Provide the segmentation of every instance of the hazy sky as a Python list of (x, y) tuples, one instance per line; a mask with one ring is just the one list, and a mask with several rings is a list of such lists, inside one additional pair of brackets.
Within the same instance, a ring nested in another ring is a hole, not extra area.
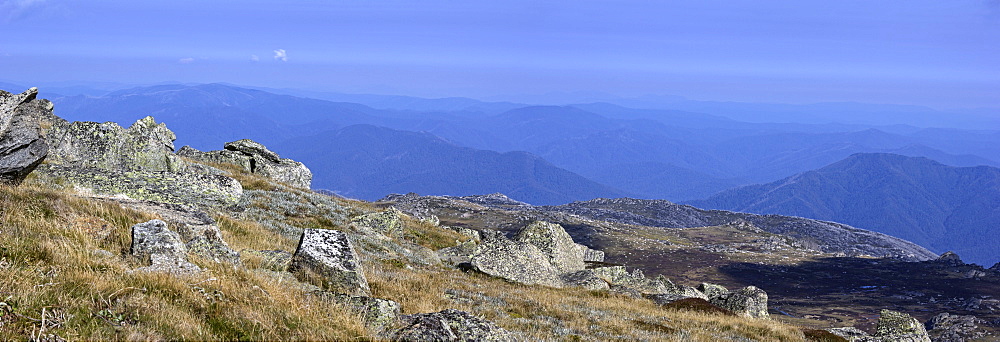
[(839, 101), (921, 104), (943, 108), (989, 106), (1000, 107), (1000, 0), (738, 1), (469, 1), (465, 0), (377, 1), (200, 1), (0, 0), (0, 80), (27, 83), (79, 80), (129, 83), (178, 82), (225, 82), (248, 85), (432, 96), (467, 96), (490, 98), (500, 95), (558, 92), (600, 92), (623, 96), (653, 94), (686, 96), (695, 99), (792, 102)]

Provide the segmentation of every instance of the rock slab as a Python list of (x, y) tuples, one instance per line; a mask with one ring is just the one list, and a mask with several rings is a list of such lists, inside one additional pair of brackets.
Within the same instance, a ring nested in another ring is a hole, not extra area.
[(985, 337), (989, 333), (981, 327), (989, 323), (988, 322), (973, 315), (954, 315), (947, 313), (941, 313), (926, 322), (925, 326), (932, 341), (939, 342), (964, 342)]
[(353, 246), (345, 233), (339, 231), (322, 229), (305, 229), (290, 263), (289, 270), (301, 280), (314, 283), (331, 291), (359, 296), (367, 296), (371, 293), (369, 286), (360, 264), (360, 259)]
[(278, 154), (270, 150), (261, 144), (249, 139), (243, 139), (224, 144), (224, 150), (202, 152), (188, 146), (183, 146), (177, 155), (208, 163), (227, 163), (239, 166), (248, 172), (297, 187), (310, 188), (313, 175), (310, 170), (303, 164), (290, 159), (280, 158)]
[(49, 163), (77, 167), (105, 169), (119, 171), (161, 171), (178, 172), (184, 169), (185, 163), (175, 155), (173, 142), (177, 136), (162, 123), (156, 123), (153, 117), (148, 116), (138, 120), (126, 129), (113, 122), (98, 123), (94, 122), (57, 122), (47, 133), (46, 139), (51, 147)]
[(392, 334), (391, 339), (395, 341), (405, 342), (442, 341), (515, 341), (514, 337), (507, 331), (491, 322), (462, 311), (451, 309), (447, 309), (439, 312), (402, 316), (404, 327)]
[(133, 256), (151, 262), (150, 266), (139, 268), (140, 271), (161, 272), (180, 274), (196, 273), (200, 271), (199, 267), (187, 261), (187, 250), (179, 235), (175, 232), (169, 230), (166, 223), (160, 220), (155, 219), (144, 223), (137, 224), (132, 227), (132, 237), (131, 252)]
[(470, 256), (470, 264), (475, 270), (511, 281), (528, 285), (542, 285), (554, 287), (562, 287), (563, 283), (560, 279), (558, 270), (549, 261), (549, 256), (533, 244), (521, 243), (508, 239), (498, 232), (484, 236), (483, 240), (474, 250)]
[(10, 184), (18, 184), (46, 158), (49, 150), (48, 145), (42, 136), (39, 118), (46, 114), (51, 116), (52, 104), (46, 100), (35, 100), (37, 93), (37, 88), (31, 88), (23, 93), (16, 95), (0, 90), (0, 182)]
[(560, 225), (542, 221), (537, 221), (530, 224), (518, 232), (514, 238), (515, 241), (521, 242), (533, 245), (546, 254), (551, 264), (561, 273), (573, 272), (585, 269), (585, 257), (587, 248), (574, 242), (572, 238)]

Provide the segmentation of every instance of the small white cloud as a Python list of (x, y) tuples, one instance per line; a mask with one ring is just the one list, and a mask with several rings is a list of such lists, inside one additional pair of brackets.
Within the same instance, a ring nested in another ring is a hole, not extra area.
[(189, 64), (195, 61), (195, 59), (193, 58), (182, 58), (178, 60), (178, 63), (185, 64)]
[(251, 55), (250, 58), (250, 60), (254, 62), (258, 62), (260, 60), (259, 56), (255, 55)]
[(287, 54), (285, 50), (283, 49), (276, 49), (278, 50), (274, 50), (274, 54), (273, 58), (276, 60), (279, 60), (283, 62), (287, 62)]
[(5, 16), (1, 19), (7, 22), (11, 22), (24, 19), (30, 16), (35, 16), (55, 14), (61, 10), (60, 6), (46, 3), (46, 0), (0, 0), (0, 16)]

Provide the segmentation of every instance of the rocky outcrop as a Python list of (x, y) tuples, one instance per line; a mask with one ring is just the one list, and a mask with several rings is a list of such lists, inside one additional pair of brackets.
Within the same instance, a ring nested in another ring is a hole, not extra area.
[(859, 341), (871, 337), (868, 333), (854, 327), (842, 327), (838, 328), (834, 328), (826, 329), (827, 331), (845, 339), (850, 342)]
[(205, 259), (217, 262), (240, 263), (240, 254), (232, 249), (223, 239), (221, 231), (213, 218), (206, 213), (195, 208), (183, 205), (149, 201), (126, 200), (118, 199), (117, 202), (124, 206), (141, 211), (154, 213), (160, 216), (169, 226), (174, 227), (180, 238), (184, 242), (187, 252), (195, 254)]
[(394, 208), (382, 212), (372, 213), (359, 216), (351, 220), (352, 225), (363, 231), (373, 232), (388, 236), (398, 236), (403, 233), (402, 213)]
[(71, 167), (45, 164), (39, 167), (39, 176), (55, 184), (66, 184), (83, 192), (95, 195), (118, 197), (197, 206), (229, 206), (237, 203), (243, 194), (242, 185), (234, 179), (225, 176), (204, 174), (131, 170), (126, 171), (84, 167)]
[(590, 290), (609, 290), (610, 286), (607, 282), (600, 278), (591, 270), (581, 270), (579, 271), (567, 273), (560, 275), (560, 279), (566, 286), (575, 287), (579, 287)]
[(94, 122), (64, 122), (55, 124), (47, 133), (46, 139), (50, 145), (49, 163), (66, 166), (103, 169), (119, 171), (159, 171), (178, 172), (184, 170), (184, 162), (175, 156), (173, 142), (177, 137), (162, 123), (156, 123), (152, 117), (148, 116), (137, 121), (126, 129), (113, 122), (98, 123)]
[(871, 335), (853, 327), (849, 327), (828, 329), (828, 331), (846, 339), (852, 342), (932, 342), (924, 326), (916, 319), (907, 314), (899, 312), (882, 309), (876, 328), (876, 333)]
[(361, 267), (359, 257), (346, 234), (340, 231), (320, 229), (304, 229), (297, 248), (289, 265), (289, 271), (302, 281), (313, 283), (331, 291), (353, 295), (365, 296), (369, 295), (370, 289), (366, 278)]
[(271, 151), (261, 144), (248, 139), (243, 139), (237, 141), (225, 143), (224, 150), (202, 152), (188, 146), (182, 147), (177, 155), (208, 163), (225, 163), (234, 164), (253, 174), (257, 174), (275, 181), (285, 183), (297, 187), (310, 188), (313, 173), (303, 164), (290, 159), (280, 158), (278, 154)]
[(864, 340), (865, 342), (874, 341), (886, 342), (890, 341), (899, 342), (931, 342), (924, 325), (908, 314), (890, 310), (883, 309), (880, 313), (880, 317), (876, 328), (876, 332), (871, 340)]
[(443, 260), (461, 267), (467, 266), (478, 271), (515, 282), (532, 285), (536, 284), (556, 287), (577, 286), (592, 289), (607, 289), (608, 285), (590, 270), (585, 270), (587, 259), (603, 260), (603, 254), (576, 243), (560, 225), (541, 221), (536, 221), (519, 230), (513, 239), (509, 239), (500, 232), (484, 232), (480, 243), (476, 244), (472, 241), (453, 247), (440, 250), (438, 254)]
[(766, 292), (754, 286), (748, 286), (732, 292), (727, 291), (723, 292), (713, 292), (714, 296), (709, 296), (709, 302), (713, 304), (728, 310), (740, 316), (751, 318), (769, 318), (767, 306), (768, 297)]
[(590, 201), (576, 202), (558, 206), (524, 207), (525, 210), (532, 209), (573, 214), (592, 219), (653, 227), (686, 228), (716, 226), (742, 221), (768, 232), (794, 238), (807, 247), (829, 253), (842, 253), (848, 256), (864, 255), (894, 258), (909, 261), (918, 261), (929, 260), (939, 257), (927, 249), (910, 242), (884, 234), (861, 229), (838, 223), (795, 217), (776, 215), (761, 215), (718, 210), (705, 210), (686, 205), (682, 205), (663, 200), (647, 200), (626, 198), (610, 199), (599, 198)]
[(493, 194), (481, 195), (476, 195), (456, 197), (469, 202), (488, 206), (509, 207), (531, 207), (531, 205), (527, 203), (515, 200), (501, 193), (491, 193)]
[(607, 282), (613, 286), (623, 286), (637, 291), (642, 294), (663, 294), (669, 292), (669, 287), (661, 281), (646, 278), (641, 270), (636, 269), (629, 273), (624, 266), (612, 266), (608, 267), (602, 267), (591, 269), (597, 277)]
[(493, 323), (459, 310), (448, 309), (439, 312), (431, 313), (408, 315), (402, 317), (405, 326), (391, 335), (391, 340), (404, 342), (409, 341), (515, 341), (511, 333)]
[(366, 327), (370, 330), (376, 333), (383, 333), (397, 322), (401, 313), (401, 305), (397, 302), (389, 300), (365, 296), (356, 296), (330, 292), (326, 291), (320, 291), (312, 293), (321, 298), (347, 306), (357, 312), (362, 318)]
[(575, 243), (572, 238), (560, 225), (541, 221), (537, 221), (527, 226), (518, 232), (514, 239), (516, 241), (533, 245), (546, 254), (552, 266), (556, 268), (559, 273), (574, 272), (585, 268), (584, 258), (586, 247)]
[(955, 252), (949, 251), (940, 255), (935, 261), (945, 264), (955, 266), (963, 265), (965, 264), (959, 256)]
[(42, 136), (39, 118), (44, 115), (51, 115), (52, 103), (46, 100), (36, 100), (37, 88), (31, 88), (21, 94), (16, 95), (0, 90), (0, 183), (18, 184), (46, 158), (49, 148)]
[(69, 185), (82, 191), (104, 196), (123, 196), (128, 198), (198, 206), (228, 206), (237, 203), (243, 192), (241, 184), (234, 179), (216, 174), (208, 174), (177, 157), (173, 152), (174, 133), (149, 116), (137, 121), (126, 130), (116, 123), (74, 122), (57, 121), (47, 132), (46, 140), (50, 146), (48, 162), (39, 168), (40, 175), (49, 179), (51, 183)]
[(510, 240), (499, 233), (485, 234), (482, 242), (475, 248), (469, 258), (471, 267), (481, 272), (515, 282), (530, 285), (542, 285), (562, 288), (563, 284), (559, 277), (560, 271), (549, 262), (549, 256), (537, 247), (531, 244), (521, 243)]
[(132, 255), (151, 264), (150, 266), (139, 268), (138, 271), (164, 272), (178, 274), (198, 273), (201, 268), (187, 261), (187, 251), (178, 234), (168, 229), (166, 223), (160, 220), (152, 220), (144, 223), (137, 224), (132, 227), (132, 240), (131, 251)]
[(963, 342), (982, 338), (988, 335), (988, 332), (981, 327), (989, 323), (972, 315), (954, 315), (947, 313), (941, 313), (926, 322), (925, 326), (932, 341), (939, 342)]

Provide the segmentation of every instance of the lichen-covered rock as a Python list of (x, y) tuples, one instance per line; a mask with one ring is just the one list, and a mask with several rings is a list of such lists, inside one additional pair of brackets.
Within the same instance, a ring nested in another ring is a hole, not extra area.
[(221, 232), (214, 219), (205, 212), (186, 205), (140, 200), (114, 199), (123, 206), (138, 210), (157, 214), (175, 230), (185, 244), (188, 252), (199, 255), (203, 258), (217, 262), (226, 262), (235, 264), (241, 262), (239, 253), (231, 249), (223, 239)]
[(120, 171), (166, 171), (177, 172), (183, 170), (185, 163), (175, 155), (173, 142), (177, 136), (162, 123), (157, 124), (152, 117), (148, 116), (137, 121), (126, 129), (113, 122), (98, 123), (94, 122), (63, 122), (55, 124), (47, 133), (46, 139), (50, 146), (49, 163), (75, 167), (96, 168)]
[(373, 231), (388, 236), (398, 236), (402, 234), (403, 230), (402, 213), (394, 208), (389, 209), (381, 212), (367, 214), (356, 217), (350, 221), (357, 227), (364, 231)]
[(471, 256), (474, 252), (477, 246), (474, 241), (467, 241), (454, 246), (441, 249), (436, 252), (438, 255), (441, 261), (447, 264), (452, 265), (466, 264), (471, 262)]
[(541, 285), (559, 287), (563, 285), (558, 276), (561, 272), (551, 264), (549, 256), (533, 244), (521, 243), (508, 239), (499, 233), (487, 234), (470, 256), (470, 264), (475, 270), (511, 281), (529, 285)]
[(586, 248), (584, 251), (583, 261), (588, 262), (604, 262), (605, 258), (605, 253), (602, 251)]
[(740, 316), (754, 318), (769, 318), (767, 306), (768, 297), (766, 292), (754, 286), (748, 286), (738, 290), (721, 294), (717, 297), (709, 298), (709, 302), (713, 304), (726, 309)]
[(862, 338), (855, 340), (861, 342), (932, 342), (923, 324), (908, 314), (889, 310), (882, 309), (876, 328), (876, 333), (869, 337)]
[(515, 241), (531, 244), (538, 248), (547, 255), (551, 264), (561, 273), (572, 272), (585, 269), (584, 255), (587, 248), (574, 242), (572, 238), (560, 225), (542, 221), (536, 221), (522, 229), (518, 232), (514, 238)]
[(46, 100), (35, 100), (37, 93), (37, 88), (31, 88), (21, 94), (16, 95), (0, 90), (0, 183), (18, 184), (46, 158), (49, 148), (42, 136), (39, 118), (46, 114), (51, 115), (52, 104)]
[(668, 293), (670, 289), (666, 285), (659, 281), (646, 278), (641, 270), (636, 269), (631, 272), (627, 271), (624, 266), (611, 266), (609, 267), (601, 267), (592, 269), (595, 275), (612, 285), (624, 286), (634, 289), (643, 294), (657, 294)]
[(131, 251), (132, 255), (143, 260), (148, 260), (152, 265), (140, 268), (139, 271), (165, 272), (178, 274), (195, 273), (200, 271), (199, 267), (187, 261), (187, 250), (177, 233), (169, 230), (165, 222), (156, 219), (143, 223), (137, 224), (132, 227), (132, 238)]
[(443, 341), (515, 341), (514, 337), (509, 332), (493, 323), (477, 317), (465, 312), (452, 309), (449, 309), (434, 313), (417, 314), (402, 316), (405, 326), (390, 335), (393, 341)]
[(697, 288), (697, 290), (703, 293), (710, 299), (717, 298), (725, 295), (731, 292), (725, 287), (721, 285), (708, 283), (701, 283)]
[(477, 241), (482, 240), (482, 235), (479, 231), (472, 229), (464, 227), (456, 226), (442, 226), (442, 228), (448, 229), (456, 232), (465, 236), (467, 236)]
[(990, 323), (973, 315), (954, 315), (947, 313), (941, 313), (926, 322), (925, 326), (932, 341), (939, 342), (963, 342), (981, 338), (987, 336), (988, 332), (981, 327)]
[(216, 151), (202, 152), (186, 146), (178, 151), (178, 155), (203, 162), (214, 163), (228, 163), (238, 165), (248, 172), (260, 175), (276, 181), (285, 183), (297, 187), (310, 188), (313, 173), (303, 164), (290, 159), (283, 158), (268, 149), (263, 145), (248, 139), (243, 139), (237, 141), (225, 143), (224, 150)]
[(389, 300), (365, 296), (355, 296), (324, 291), (320, 291), (313, 294), (333, 302), (345, 305), (358, 312), (362, 317), (367, 328), (376, 333), (382, 333), (397, 322), (401, 313), (401, 305), (397, 302)]
[(560, 277), (562, 281), (566, 286), (581, 287), (590, 290), (607, 290), (610, 288), (609, 284), (600, 278), (597, 277), (592, 270), (581, 270), (579, 271), (562, 274)]
[(827, 331), (843, 338), (851, 342), (859, 341), (872, 337), (867, 333), (854, 327), (842, 327), (838, 328), (834, 328), (826, 329)]
[(346, 234), (340, 231), (320, 229), (305, 229), (301, 237), (296, 251), (293, 256), (289, 266), (290, 271), (303, 281), (317, 283), (324, 288), (336, 292), (363, 296), (368, 295), (370, 291), (368, 283), (361, 267), (359, 258)]
[(54, 184), (67, 184), (84, 191), (97, 195), (125, 197), (135, 199), (196, 206), (229, 206), (237, 203), (243, 193), (242, 185), (234, 179), (225, 176), (187, 173), (147, 171), (119, 171), (106, 169), (45, 164), (38, 167), (38, 175)]

